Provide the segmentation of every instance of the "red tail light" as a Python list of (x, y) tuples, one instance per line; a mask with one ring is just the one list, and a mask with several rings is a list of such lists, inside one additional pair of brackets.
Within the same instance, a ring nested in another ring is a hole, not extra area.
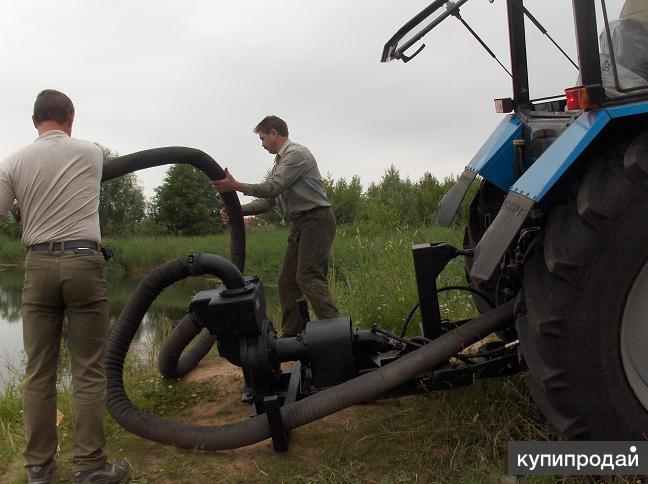
[(565, 89), (567, 105), (567, 110), (582, 110), (596, 107), (596, 104), (592, 102), (590, 94), (586, 86), (579, 86)]

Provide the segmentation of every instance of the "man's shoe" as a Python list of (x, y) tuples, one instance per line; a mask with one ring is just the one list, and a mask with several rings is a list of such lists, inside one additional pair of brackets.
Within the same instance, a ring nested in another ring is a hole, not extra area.
[(27, 466), (28, 482), (30, 484), (50, 484), (52, 474), (56, 471), (57, 467), (57, 463), (53, 460), (48, 463), (41, 466)]
[(102, 483), (103, 484), (115, 484), (121, 482), (128, 474), (130, 470), (130, 464), (126, 459), (112, 464), (106, 463), (102, 468), (83, 471), (78, 471), (73, 474), (73, 482), (77, 484)]

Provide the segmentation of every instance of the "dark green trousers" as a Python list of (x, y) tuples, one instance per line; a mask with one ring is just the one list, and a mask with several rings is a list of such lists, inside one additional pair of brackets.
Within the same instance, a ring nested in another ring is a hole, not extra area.
[(278, 285), (278, 293), (282, 311), (282, 335), (294, 335), (302, 331), (297, 301), (305, 297), (312, 307), (318, 319), (329, 319), (338, 317), (339, 313), (329, 290), (327, 275), (331, 247), (335, 236), (336, 224), (333, 212), (330, 206), (310, 211), (291, 221), (288, 241)]
[[(53, 459), (57, 449), (56, 407), (57, 387), (57, 367), (65, 313), (67, 316), (67, 339), (69, 348), (74, 396), (74, 422), (73, 449), (75, 470), (83, 470), (101, 467), (106, 461), (103, 422), (106, 393), (104, 359), (109, 325), (105, 262), (102, 255), (97, 253), (83, 255), (70, 252), (28, 252), (25, 263), (25, 277), (22, 295), (22, 309), (24, 348), (27, 358), (27, 366), (22, 388), (24, 422), (27, 440), (24, 454), (27, 465), (41, 465)], [(66, 419), (73, 417), (65, 414)]]

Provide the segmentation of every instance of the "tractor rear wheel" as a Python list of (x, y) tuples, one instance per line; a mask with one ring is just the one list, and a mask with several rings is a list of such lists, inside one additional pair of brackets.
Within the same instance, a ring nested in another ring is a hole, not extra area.
[(550, 423), (564, 438), (589, 440), (648, 440), (648, 132), (644, 132), (629, 142), (622, 142), (586, 159), (587, 171), (567, 201), (551, 208), (543, 236), (524, 267), (524, 298), (526, 309), (516, 322), (522, 355), (527, 368), (526, 381), (533, 398)]

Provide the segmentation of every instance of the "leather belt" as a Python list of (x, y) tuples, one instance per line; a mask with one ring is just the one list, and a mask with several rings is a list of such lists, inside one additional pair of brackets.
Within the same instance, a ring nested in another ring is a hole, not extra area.
[(298, 218), (313, 212), (324, 209), (331, 208), (331, 206), (318, 206), (313, 208), (300, 212), (297, 213), (294, 218)]
[(48, 251), (52, 252), (57, 251), (71, 251), (77, 249), (89, 249), (99, 251), (99, 244), (93, 241), (81, 240), (74, 240), (70, 241), (50, 242), (45, 242), (32, 245), (27, 249), (30, 251)]

